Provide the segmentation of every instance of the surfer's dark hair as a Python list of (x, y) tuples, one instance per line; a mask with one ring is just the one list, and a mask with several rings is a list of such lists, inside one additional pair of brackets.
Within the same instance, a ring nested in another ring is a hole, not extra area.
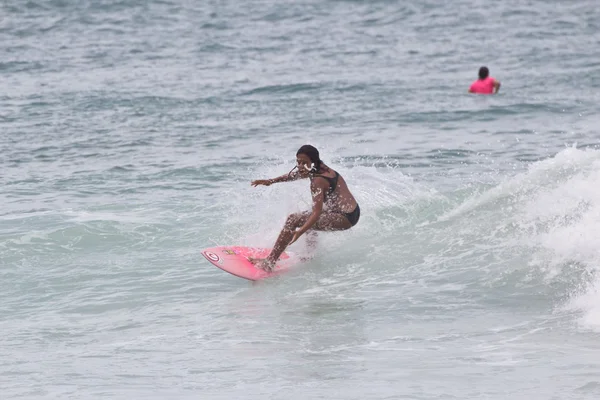
[(479, 69), (479, 79), (486, 79), (489, 75), (489, 70), (487, 67), (483, 66)]
[(314, 165), (311, 172), (316, 173), (320, 172), (321, 166), (321, 160), (319, 155), (319, 151), (312, 145), (304, 145), (300, 147), (295, 156), (301, 155), (299, 154), (304, 154), (309, 157), (309, 158)]

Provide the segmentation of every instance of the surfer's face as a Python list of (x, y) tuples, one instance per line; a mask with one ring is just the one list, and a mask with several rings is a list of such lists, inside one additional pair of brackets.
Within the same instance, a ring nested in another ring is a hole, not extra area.
[(298, 155), (297, 156), (297, 165), (299, 173), (303, 176), (304, 176), (308, 175), (313, 166), (313, 164), (310, 159), (306, 154), (300, 154)]

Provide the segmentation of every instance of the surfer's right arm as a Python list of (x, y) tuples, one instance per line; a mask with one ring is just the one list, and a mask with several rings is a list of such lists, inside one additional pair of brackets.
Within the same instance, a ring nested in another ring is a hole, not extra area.
[(269, 186), (272, 184), (276, 183), (292, 181), (296, 180), (301, 178), (299, 173), (295, 170), (294, 172), (270, 179), (256, 180), (251, 182), (251, 185), (255, 187), (260, 185)]

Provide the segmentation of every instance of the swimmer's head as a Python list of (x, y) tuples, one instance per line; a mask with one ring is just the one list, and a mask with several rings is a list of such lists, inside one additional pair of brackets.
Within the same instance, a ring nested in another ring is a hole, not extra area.
[(479, 79), (486, 79), (489, 75), (489, 70), (487, 67), (483, 66), (479, 69)]
[(304, 145), (298, 150), (296, 155), (297, 159), (297, 166), (301, 174), (316, 173), (320, 171), (321, 166), (321, 162), (318, 150), (314, 147), (310, 145)]

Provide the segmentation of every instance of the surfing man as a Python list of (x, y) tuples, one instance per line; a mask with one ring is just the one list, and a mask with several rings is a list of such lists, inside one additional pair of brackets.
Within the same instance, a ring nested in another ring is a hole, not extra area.
[(296, 157), (297, 165), (287, 174), (272, 179), (252, 181), (251, 185), (255, 187), (261, 185), (269, 186), (274, 183), (285, 182), (309, 178), (312, 198), (312, 212), (297, 213), (289, 215), (283, 227), (269, 256), (264, 259), (249, 259), (258, 267), (271, 272), (286, 247), (298, 240), (304, 233), (312, 231), (338, 231), (350, 229), (358, 222), (360, 215), (360, 209), (355, 199), (349, 189), (343, 177), (323, 163), (316, 148), (310, 145), (303, 145), (297, 152)]
[(473, 82), (469, 89), (469, 93), (484, 94), (497, 94), (500, 87), (500, 82), (494, 78), (489, 76), (489, 69), (484, 66), (479, 69), (479, 79)]

